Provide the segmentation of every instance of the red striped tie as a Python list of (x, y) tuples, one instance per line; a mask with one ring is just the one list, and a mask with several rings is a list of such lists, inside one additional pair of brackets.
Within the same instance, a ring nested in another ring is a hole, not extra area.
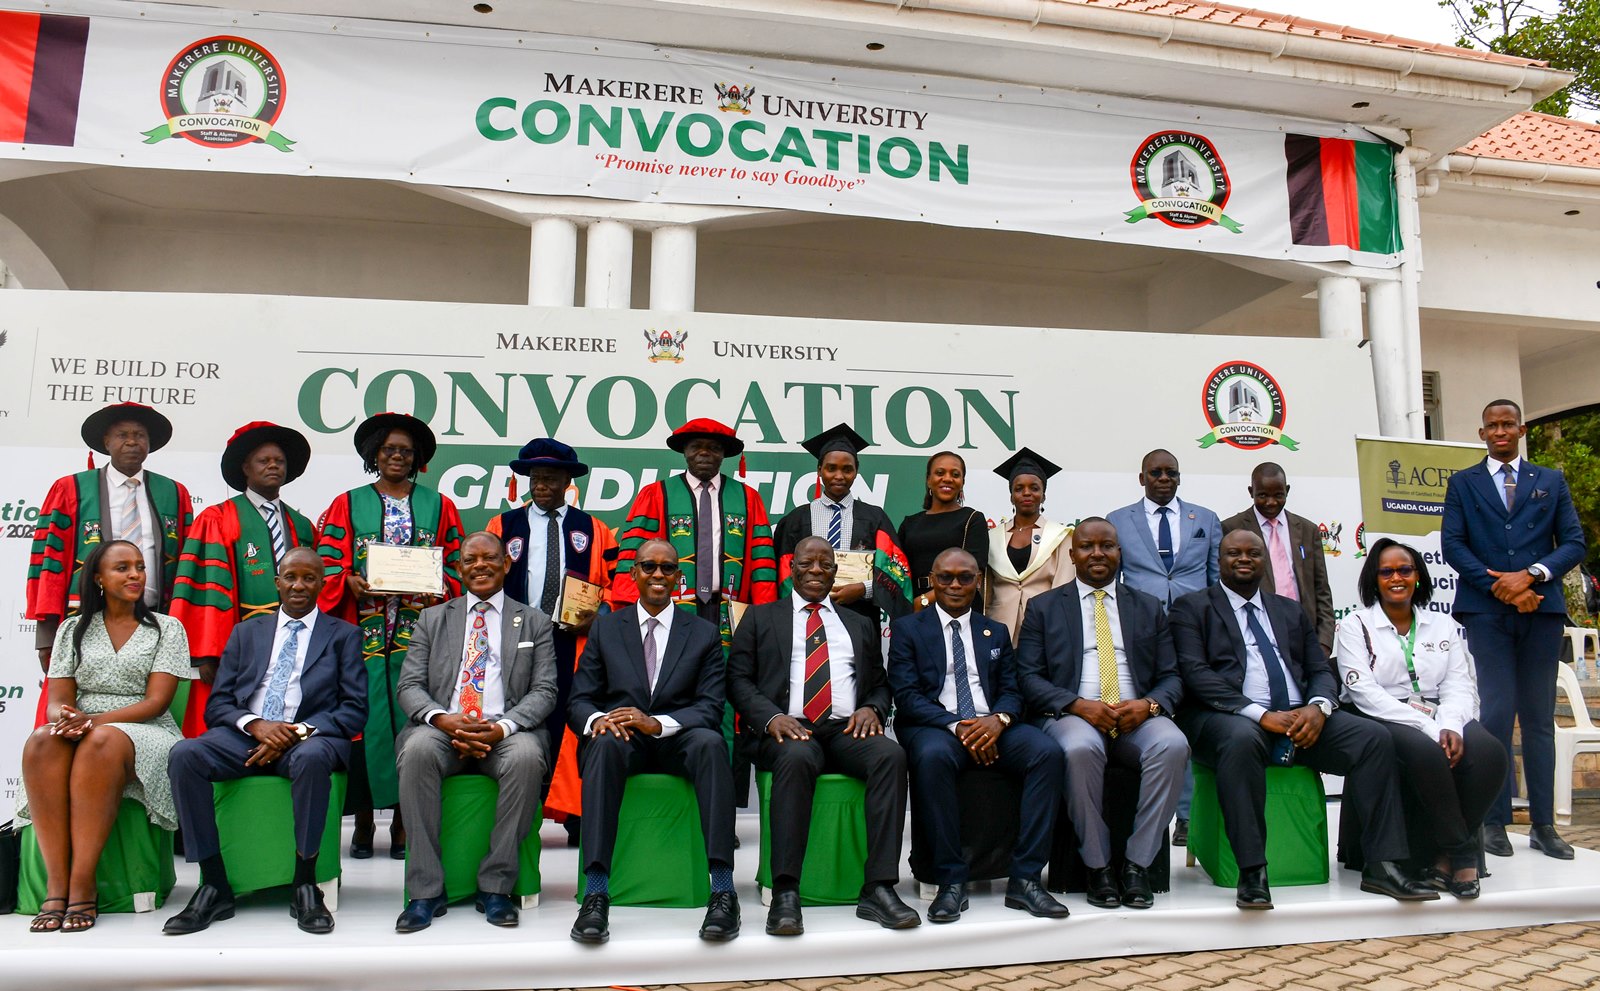
[(820, 613), (822, 607), (818, 602), (805, 605), (808, 615), (805, 631), (806, 650), (803, 716), (815, 725), (831, 713), (832, 699), (827, 638)]

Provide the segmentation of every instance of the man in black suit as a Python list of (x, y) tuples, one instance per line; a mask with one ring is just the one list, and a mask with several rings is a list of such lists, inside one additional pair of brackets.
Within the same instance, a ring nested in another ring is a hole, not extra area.
[(197, 932), (234, 915), (234, 897), (220, 850), (211, 783), (258, 774), (277, 774), (290, 779), (297, 851), (290, 911), (301, 930), (318, 935), (332, 932), (333, 921), (314, 878), (329, 802), (332, 772), (346, 767), (352, 737), (364, 727), (367, 710), (367, 678), (357, 626), (316, 610), (324, 570), (321, 558), (309, 546), (292, 549), (280, 559), (276, 583), (281, 605), (274, 615), (251, 619), (235, 627), (223, 650), (204, 714), (209, 729), (199, 737), (178, 742), (169, 754), (169, 773), (185, 842), (186, 860), (200, 863), (201, 883), (184, 910), (166, 922), (163, 931), (174, 936)]
[(609, 876), (618, 818), (628, 776), (639, 772), (671, 773), (690, 779), (696, 791), (713, 888), (699, 936), (716, 943), (734, 939), (740, 931), (739, 907), (732, 880), (734, 837), (733, 780), (721, 730), (725, 673), (718, 628), (672, 602), (679, 575), (679, 554), (667, 540), (651, 539), (639, 546), (630, 572), (639, 593), (637, 604), (597, 618), (575, 672), (568, 719), (580, 742), (578, 758), (582, 781), (581, 843), (587, 889), (570, 936), (578, 942), (599, 943), (609, 939)]
[(1345, 777), (1345, 812), (1359, 816), (1365, 863), (1360, 889), (1404, 900), (1434, 900), (1439, 895), (1405, 876), (1395, 863), (1408, 855), (1397, 780), (1397, 763), (1387, 731), (1366, 719), (1334, 710), (1338, 684), (1316, 638), (1316, 631), (1297, 602), (1261, 590), (1267, 549), (1259, 536), (1237, 529), (1223, 538), (1220, 553), (1221, 583), (1180, 597), (1168, 616), (1189, 703), (1177, 717), (1198, 761), (1214, 768), (1225, 829), (1240, 871), (1236, 903), (1242, 909), (1272, 909), (1265, 853), (1265, 769), (1269, 762), (1291, 762)]
[(773, 935), (799, 935), (804, 931), (798, 890), (808, 838), (816, 779), (824, 771), (848, 774), (866, 781), (867, 859), (856, 915), (892, 929), (916, 927), (922, 920), (895, 892), (906, 807), (906, 764), (904, 750), (882, 731), (892, 700), (884, 673), (878, 626), (853, 610), (836, 608), (830, 597), (837, 568), (832, 547), (826, 538), (811, 536), (797, 542), (791, 560), (792, 595), (749, 610), (737, 628), (728, 662), (727, 693), (741, 719), (756, 768), (773, 772), (770, 815), (773, 897), (765, 931)]
[(930, 923), (954, 923), (967, 907), (966, 888), (968, 865), (962, 851), (959, 809), (955, 800), (960, 772), (978, 766), (990, 766), (1023, 780), (1019, 834), (1014, 850), (1004, 905), (1041, 917), (1064, 918), (1070, 911), (1047, 892), (1040, 880), (1048, 855), (1061, 796), (1064, 761), (1060, 748), (1039, 730), (1020, 721), (1023, 709), (1007, 627), (971, 610), (981, 572), (972, 554), (955, 547), (937, 555), (931, 572), (936, 604), (892, 622), (888, 674), (896, 704), (896, 730), (907, 752), (909, 772), (914, 784), (913, 813), (928, 839), (938, 891), (926, 914)]
[[(1067, 801), (1088, 875), (1087, 900), (1096, 907), (1148, 909), (1154, 903), (1147, 870), (1162, 848), (1162, 834), (1176, 807), (1190, 755), (1187, 740), (1171, 719), (1182, 696), (1182, 683), (1162, 601), (1115, 580), (1122, 564), (1117, 531), (1109, 521), (1094, 516), (1077, 524), (1069, 548), (1077, 579), (1030, 600), (1021, 628), (1017, 653), (1020, 688), (1029, 712), (1065, 752)], [(1108, 760), (1140, 771), (1135, 827), (1126, 845), (1120, 889), (1111, 867), (1110, 832), (1103, 815), (1104, 772)]]

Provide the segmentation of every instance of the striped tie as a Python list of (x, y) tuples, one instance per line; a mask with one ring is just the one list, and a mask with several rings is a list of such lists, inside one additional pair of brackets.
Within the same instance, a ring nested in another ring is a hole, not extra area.
[(119, 531), (122, 539), (142, 548), (142, 526), (138, 510), (138, 496), (139, 480), (130, 478), (125, 481), (126, 495), (121, 505)]
[(828, 644), (820, 613), (822, 606), (818, 603), (809, 603), (804, 607), (808, 613), (805, 630), (805, 644), (806, 648), (803, 716), (815, 725), (831, 713), (832, 701)]
[(284, 533), (279, 519), (276, 504), (272, 502), (264, 502), (261, 506), (261, 510), (271, 537), (274, 561), (281, 560), (286, 552)]
[(831, 546), (836, 550), (842, 549), (842, 516), (843, 506), (834, 503), (831, 507), (832, 514), (828, 527), (828, 533), (827, 538)]
[[(1106, 590), (1096, 588), (1093, 592), (1094, 598), (1094, 614), (1096, 645), (1098, 658), (1101, 702), (1114, 707), (1120, 703), (1120, 690), (1114, 643), (1107, 609), (1105, 605)], [(1117, 730), (1113, 728), (1108, 734), (1113, 738), (1117, 736)]]

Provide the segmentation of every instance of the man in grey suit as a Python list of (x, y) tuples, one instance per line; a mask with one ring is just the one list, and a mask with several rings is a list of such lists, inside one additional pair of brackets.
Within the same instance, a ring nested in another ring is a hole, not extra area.
[(556, 666), (551, 620), (540, 611), (505, 595), (503, 588), (510, 564), (503, 541), (493, 533), (479, 532), (468, 536), (461, 547), (460, 572), (468, 594), (424, 610), (416, 623), (397, 687), (398, 704), (412, 721), (397, 740), (400, 806), (410, 834), (406, 881), (411, 899), (395, 925), (399, 933), (427, 929), (435, 915), (445, 914), (446, 898), (440, 851), (441, 794), (444, 777), (473, 770), (496, 778), (499, 792), (489, 848), (479, 867), (476, 906), (493, 926), (516, 927), (519, 916), (510, 896), (519, 870), (519, 848), (533, 822), (550, 756), (544, 725), (556, 701)]
[(1270, 461), (1255, 466), (1248, 489), (1254, 505), (1222, 522), (1224, 533), (1243, 528), (1262, 538), (1268, 550), (1267, 569), (1263, 584), (1269, 590), (1299, 602), (1316, 630), (1318, 640), (1325, 653), (1332, 656), (1336, 623), (1321, 536), (1317, 524), (1284, 509), (1290, 489), (1283, 467)]

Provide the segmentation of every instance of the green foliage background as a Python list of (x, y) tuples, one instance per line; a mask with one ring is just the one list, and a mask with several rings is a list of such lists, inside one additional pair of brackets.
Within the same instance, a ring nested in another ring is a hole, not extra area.
[(1458, 45), (1548, 62), (1552, 67), (1577, 73), (1577, 77), (1569, 86), (1536, 105), (1533, 109), (1562, 116), (1573, 115), (1573, 111), (1600, 111), (1600, 0), (1438, 0), (1439, 6), (1452, 12), (1459, 32)]

